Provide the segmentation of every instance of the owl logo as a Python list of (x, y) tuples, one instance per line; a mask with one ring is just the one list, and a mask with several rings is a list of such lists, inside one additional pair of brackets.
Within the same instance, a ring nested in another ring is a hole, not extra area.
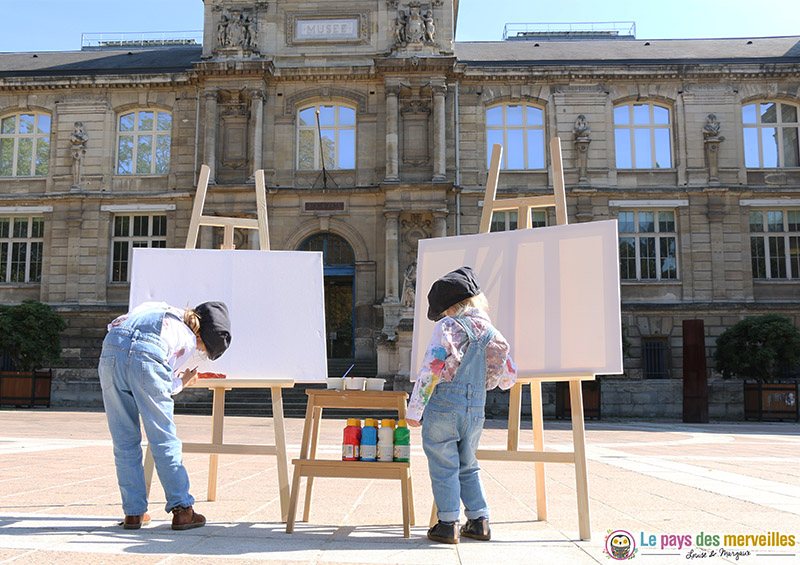
[(623, 530), (609, 531), (610, 532), (607, 536), (605, 542), (605, 552), (608, 557), (617, 560), (626, 560), (631, 559), (635, 556), (636, 550), (634, 538), (629, 532)]

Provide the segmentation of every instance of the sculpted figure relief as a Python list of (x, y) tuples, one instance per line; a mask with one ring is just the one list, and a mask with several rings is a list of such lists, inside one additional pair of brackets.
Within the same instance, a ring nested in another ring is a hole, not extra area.
[(86, 153), (86, 144), (88, 140), (88, 135), (85, 131), (82, 122), (75, 122), (73, 131), (70, 135), (71, 154), (73, 161), (72, 167), (73, 179), (73, 186), (80, 186), (81, 169), (82, 159)]
[(255, 21), (246, 13), (237, 11), (230, 14), (226, 12), (221, 17), (217, 27), (217, 42), (219, 48), (226, 47), (241, 47), (247, 49), (255, 49), (256, 43), (256, 28)]
[(586, 117), (582, 114), (578, 115), (573, 128), (573, 134), (575, 138), (586, 138), (591, 134), (591, 130), (586, 121)]
[(401, 10), (398, 11), (398, 16), (395, 20), (394, 36), (396, 44), (401, 46), (413, 43), (418, 43), (435, 44), (435, 22), (432, 10), (428, 10), (423, 14), (420, 7), (420, 3), (415, 1), (410, 3), (407, 11)]
[(401, 305), (408, 307), (413, 308), (415, 304), (416, 281), (417, 271), (417, 262), (412, 262), (407, 267), (404, 273), (404, 277), (401, 298)]
[(717, 118), (716, 114), (710, 113), (712, 114), (708, 114), (706, 122), (703, 127), (703, 132), (704, 138), (716, 137), (719, 136), (721, 125)]

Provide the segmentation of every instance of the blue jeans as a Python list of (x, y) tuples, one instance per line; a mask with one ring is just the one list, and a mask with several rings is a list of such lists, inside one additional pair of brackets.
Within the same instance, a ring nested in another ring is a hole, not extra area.
[(174, 404), (171, 395), (171, 370), (166, 360), (166, 350), (160, 338), (160, 324), (164, 314), (152, 313), (139, 316), (129, 324), (110, 330), (104, 341), (98, 369), (110, 434), (112, 438), (117, 476), (125, 515), (139, 515), (147, 511), (148, 505), (142, 457), (140, 415), (154, 459), (159, 479), (165, 491), (167, 512), (177, 506), (187, 507), (194, 504), (194, 498), (190, 495), (188, 474), (182, 463), (182, 447), (176, 433), (173, 417)]
[(473, 519), (490, 516), (480, 475), (480, 468), (475, 454), (483, 430), (486, 393), (486, 361), (485, 348), (495, 333), (493, 329), (480, 336), (474, 335), (468, 322), (456, 317), (470, 338), (470, 343), (452, 382), (438, 382), (424, 411), (422, 432), (423, 448), (427, 456), (432, 488), (438, 511), (438, 519), (447, 522), (458, 521), (460, 514), (460, 501), (464, 503), (466, 518)]

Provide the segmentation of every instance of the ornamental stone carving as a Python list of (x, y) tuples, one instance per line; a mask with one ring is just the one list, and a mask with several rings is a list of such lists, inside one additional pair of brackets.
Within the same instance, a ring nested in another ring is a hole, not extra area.
[(586, 120), (586, 116), (582, 114), (577, 116), (573, 129), (574, 143), (576, 149), (578, 153), (579, 184), (586, 184), (588, 181), (588, 173), (587, 164), (588, 150), (591, 140), (590, 138), (591, 130)]
[(86, 153), (86, 146), (88, 139), (88, 134), (85, 132), (83, 123), (79, 121), (74, 123), (74, 127), (73, 131), (70, 135), (70, 141), (72, 160), (72, 168), (73, 180), (72, 187), (76, 188), (80, 187), (81, 176), (82, 160)]
[(431, 45), (435, 44), (435, 22), (432, 9), (427, 10), (423, 13), (419, 2), (410, 2), (407, 10), (400, 9), (394, 23), (394, 38), (397, 46), (405, 46), (411, 44), (427, 44)]
[(709, 170), (709, 176), (708, 180), (710, 184), (716, 184), (719, 182), (718, 151), (720, 143), (725, 140), (724, 136), (720, 136), (721, 125), (715, 114), (711, 113), (707, 116), (706, 122), (702, 128), (704, 140), (706, 163)]
[(246, 50), (255, 51), (257, 47), (257, 28), (255, 18), (247, 12), (243, 10), (233, 10), (229, 12), (226, 9), (221, 16), (217, 28), (217, 49), (234, 48), (240, 48)]

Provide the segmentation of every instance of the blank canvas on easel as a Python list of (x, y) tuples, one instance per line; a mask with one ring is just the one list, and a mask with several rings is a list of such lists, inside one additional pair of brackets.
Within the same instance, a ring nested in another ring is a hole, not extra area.
[(621, 324), (617, 221), (609, 220), (551, 227), (419, 240), (416, 295), (411, 367), (411, 379), (415, 380), (435, 324), (427, 319), (427, 293), (435, 280), (450, 271), (465, 265), (472, 267), (489, 302), (492, 321), (508, 340), (520, 374), (574, 374), (578, 373), (611, 374), (622, 372)]
[(315, 252), (186, 249), (141, 249), (133, 249), (130, 301), (131, 308), (146, 301), (161, 301), (180, 308), (193, 307), (204, 301), (220, 300), (226, 303), (231, 313), (232, 337), (230, 349), (216, 361), (202, 364), (198, 372), (225, 373), (228, 378), (324, 382), (327, 376), (327, 361), (325, 335), (322, 254)]

